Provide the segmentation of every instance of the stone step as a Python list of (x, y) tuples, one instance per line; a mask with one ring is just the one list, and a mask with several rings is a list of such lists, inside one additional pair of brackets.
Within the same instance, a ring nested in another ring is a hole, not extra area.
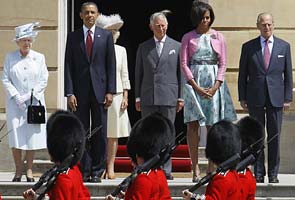
[[(269, 184), (267, 183), (257, 184), (256, 200), (295, 200), (295, 174), (279, 174), (280, 183), (276, 184)], [(6, 199), (13, 199), (15, 200), (22, 199), (21, 196), (22, 192), (31, 187), (33, 183), (22, 182), (18, 183), (14, 183), (7, 181), (7, 179), (11, 180), (12, 174), (6, 178), (2, 178), (0, 173), (0, 192), (1, 190), (3, 200)], [(102, 183), (88, 183), (84, 184), (88, 187), (92, 197), (91, 199), (104, 199), (105, 195), (111, 193), (116, 187), (120, 183), (125, 179), (123, 178), (119, 178), (112, 180), (102, 180)], [(191, 181), (190, 174), (187, 173), (182, 175), (188, 178), (176, 178), (173, 180), (169, 180), (168, 183), (173, 200), (181, 199), (181, 192), (185, 189), (189, 188), (194, 185)], [(194, 191), (197, 193), (205, 193), (205, 186), (203, 186)], [(23, 179), (24, 182), (24, 176)]]

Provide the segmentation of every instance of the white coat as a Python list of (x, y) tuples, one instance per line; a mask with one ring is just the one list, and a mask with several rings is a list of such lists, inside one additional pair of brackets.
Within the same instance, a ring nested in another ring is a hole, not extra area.
[(131, 86), (130, 85), (128, 70), (127, 53), (125, 48), (121, 46), (117, 45), (115, 45), (116, 65), (116, 94), (113, 95), (113, 101), (111, 105), (108, 109), (107, 130), (107, 137), (109, 138), (113, 138), (128, 137), (131, 129), (131, 126), (129, 120), (127, 109), (125, 109), (122, 113), (121, 108), (121, 103), (123, 99), (123, 90), (130, 90)]
[(44, 92), (47, 85), (48, 77), (48, 72), (44, 55), (32, 50), (29, 53), (26, 57), (22, 57), (19, 50), (17, 50), (7, 54), (5, 59), (4, 68), (2, 76), (2, 80), (6, 93), (6, 106), (7, 128), (9, 132), (9, 146), (19, 149), (26, 150), (34, 150), (46, 148), (46, 124), (27, 124), (27, 107), (30, 103), (30, 100), (26, 101), (26, 109), (20, 109), (16, 103), (15, 98), (16, 94), (22, 95), (28, 93), (33, 89), (34, 93), (33, 104), (37, 104), (39, 99), (44, 107), (45, 105)]

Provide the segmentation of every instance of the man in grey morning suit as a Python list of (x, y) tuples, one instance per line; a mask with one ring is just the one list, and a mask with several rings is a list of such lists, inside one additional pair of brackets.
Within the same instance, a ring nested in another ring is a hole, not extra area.
[[(150, 20), (150, 28), (155, 36), (140, 44), (137, 51), (135, 74), (135, 86), (136, 108), (137, 111), (141, 111), (141, 116), (143, 117), (153, 112), (158, 112), (170, 119), (172, 123), (174, 123), (176, 115), (183, 107), (182, 92), (182, 78), (179, 57), (180, 43), (167, 36), (166, 33), (168, 25), (166, 14), (171, 11), (165, 11), (157, 12), (151, 15)], [(163, 168), (165, 171), (167, 179), (174, 179), (171, 175), (172, 166), (171, 159), (164, 164)], [(175, 139), (175, 136), (171, 137)]]
[[(280, 138), (283, 109), (287, 109), (292, 101), (292, 70), (290, 44), (278, 38), (273, 35), (274, 23), (272, 15), (268, 13), (262, 13), (258, 15), (257, 22), (257, 27), (260, 31), (260, 36), (243, 44), (241, 54), (240, 60), (238, 84), (239, 98), (240, 103), (244, 110), (248, 110), (250, 115), (257, 119), (265, 126), (266, 121), (267, 141), (274, 136), (275, 136), (269, 144), (267, 144), (268, 150), (268, 170), (267, 172), (269, 183), (278, 183), (279, 181), (277, 176), (278, 174), (280, 162)], [(260, 183), (264, 182), (264, 177), (266, 174), (264, 163), (264, 152), (262, 152), (254, 166), (254, 170), (256, 182)]]
[(65, 92), (70, 110), (74, 112), (82, 122), (86, 131), (89, 133), (96, 128), (101, 127), (97, 132), (93, 134), (89, 140), (88, 150), (85, 152), (81, 161), (81, 165), (84, 181), (99, 182), (102, 174), (104, 172), (106, 163), (106, 153), (107, 137), (106, 133), (107, 119), (107, 108), (112, 104), (112, 96), (116, 91), (116, 63), (112, 32), (110, 32), (95, 26), (95, 22), (99, 14), (96, 4), (92, 2), (86, 2), (81, 5), (80, 17), (83, 21), (83, 27), (75, 31), (68, 34), (65, 56)]

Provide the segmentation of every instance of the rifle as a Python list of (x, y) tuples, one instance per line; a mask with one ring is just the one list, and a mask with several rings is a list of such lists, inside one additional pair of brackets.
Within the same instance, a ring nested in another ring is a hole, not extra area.
[(43, 174), (40, 178), (37, 183), (36, 183), (32, 186), (32, 190), (36, 192), (37, 196), (37, 200), (42, 200), (48, 190), (50, 190), (54, 184), (59, 174), (63, 173), (67, 171), (71, 165), (76, 151), (79, 149), (75, 148), (74, 152), (67, 156), (62, 163), (54, 166)]
[(236, 154), (235, 154), (228, 159), (222, 163), (217, 167), (216, 171), (206, 175), (207, 176), (203, 177), (200, 181), (190, 188), (189, 187), (189, 192), (192, 192), (199, 188), (201, 186), (207, 183), (217, 174), (221, 172), (224, 172), (230, 169), (236, 165), (240, 159), (241, 158), (239, 153), (238, 153)]
[[(244, 159), (238, 163), (235, 169), (238, 171), (244, 170), (247, 166), (252, 164), (255, 163), (257, 158), (265, 147), (263, 144), (259, 149), (255, 150), (254, 146), (263, 140), (264, 140), (265, 137), (262, 137), (253, 144), (252, 144), (246, 149), (242, 152), (242, 156), (240, 156)], [(275, 135), (267, 141), (267, 144), (271, 142), (274, 138), (278, 136), (278, 134)]]
[(1, 126), (0, 131), (1, 132), (4, 127), (5, 127), (6, 123), (5, 121)]
[(161, 150), (159, 156), (160, 154), (160, 158), (161, 158), (157, 164), (154, 168), (160, 167), (161, 166), (168, 161), (168, 160), (171, 156), (173, 152), (180, 143), (181, 145), (181, 143), (186, 137), (183, 132), (182, 132), (178, 134), (175, 139), (175, 144), (167, 144), (165, 148)]
[(90, 132), (90, 127), (86, 132), (85, 147), (85, 151), (89, 151), (91, 147), (90, 142), (91, 137), (98, 131), (102, 128), (102, 125), (98, 126), (100, 127), (96, 127), (91, 131)]
[(125, 192), (128, 188), (129, 186), (139, 174), (143, 172), (148, 171), (153, 168), (157, 168), (164, 164), (170, 157), (173, 151), (174, 151), (178, 144), (182, 143), (181, 142), (185, 137), (182, 131), (176, 138), (176, 140), (175, 144), (171, 145), (172, 144), (167, 144), (160, 152), (160, 153), (151, 158), (147, 161), (143, 163), (143, 164), (136, 167), (131, 174), (122, 181), (115, 189), (111, 194), (114, 197), (119, 197), (121, 193), (121, 191)]
[[(1, 137), (0, 138), (0, 142), (2, 142), (2, 139), (8, 135), (13, 129), (12, 129), (8, 131)], [(6, 122), (4, 122), (1, 127), (0, 130), (0, 132), (3, 130), (6, 124)]]
[(116, 188), (111, 194), (112, 196), (116, 197), (121, 194), (119, 193), (122, 191), (126, 191), (130, 184), (131, 184), (138, 174), (142, 173), (142, 172), (150, 170), (160, 159), (160, 156), (158, 155), (156, 155), (141, 165), (137, 166), (130, 175), (123, 180)]
[(266, 138), (264, 137), (262, 137), (255, 142), (249, 146), (249, 147), (242, 151), (241, 156), (242, 159), (246, 158), (248, 155), (252, 154), (256, 151), (257, 147), (256, 150), (254, 147), (263, 140)]
[(93, 135), (102, 128), (102, 125), (98, 126), (100, 127), (95, 127), (91, 132), (89, 128), (86, 132), (86, 139), (89, 140), (90, 140)]

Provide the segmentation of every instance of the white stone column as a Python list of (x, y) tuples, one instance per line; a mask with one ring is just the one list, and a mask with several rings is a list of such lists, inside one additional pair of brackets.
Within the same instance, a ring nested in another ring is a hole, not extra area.
[(58, 19), (58, 88), (57, 107), (61, 109), (66, 109), (66, 103), (67, 105), (66, 99), (64, 96), (64, 58), (66, 42), (67, 34), (67, 18), (68, 8), (67, 1), (65, 0), (59, 0), (58, 11), (59, 14)]

